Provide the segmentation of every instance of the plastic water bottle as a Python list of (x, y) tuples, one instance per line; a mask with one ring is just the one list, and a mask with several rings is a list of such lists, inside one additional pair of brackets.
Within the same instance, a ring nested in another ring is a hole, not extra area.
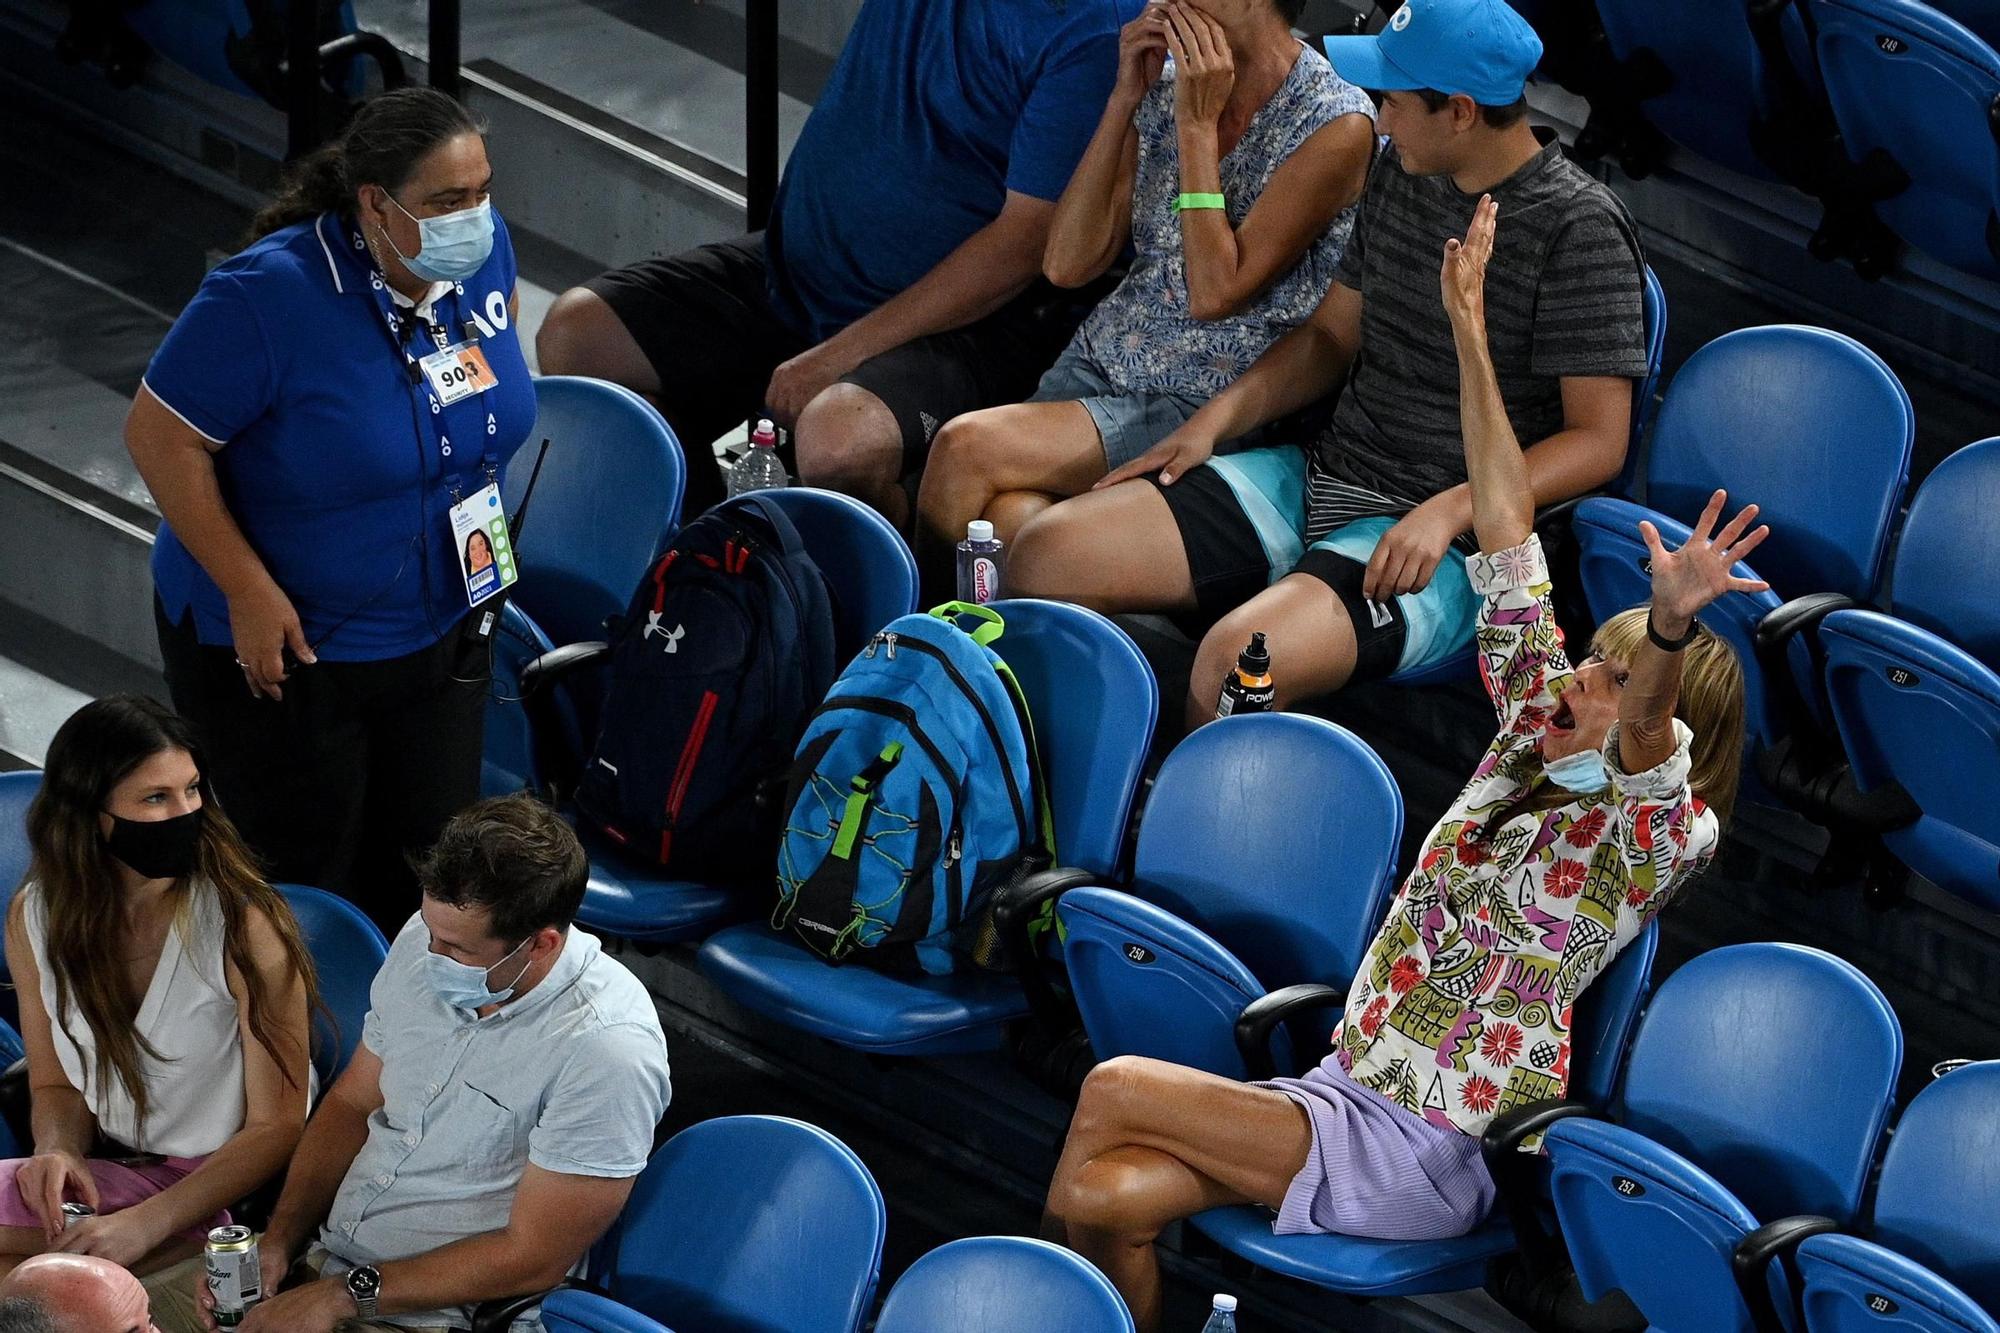
[(1237, 1307), (1237, 1298), (1233, 1295), (1218, 1293), (1213, 1298), (1211, 1314), (1202, 1329), (1202, 1333), (1236, 1333), (1235, 1311)]
[(959, 601), (983, 604), (997, 600), (1001, 595), (1003, 542), (995, 537), (992, 524), (984, 520), (974, 520), (968, 523), (967, 537), (957, 545), (957, 595)]
[(1270, 671), (1271, 664), (1264, 632), (1254, 632), (1249, 644), (1241, 651), (1236, 667), (1225, 677), (1215, 717), (1222, 718), (1238, 714), (1271, 711), (1275, 701), (1275, 689)]
[(792, 481), (777, 453), (777, 433), (774, 423), (768, 419), (759, 419), (750, 438), (750, 446), (746, 454), (729, 469), (727, 477), (727, 495), (731, 498), (754, 490), (789, 487)]

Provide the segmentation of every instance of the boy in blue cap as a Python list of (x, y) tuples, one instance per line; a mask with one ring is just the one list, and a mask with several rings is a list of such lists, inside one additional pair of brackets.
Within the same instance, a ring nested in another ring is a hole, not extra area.
[[(1371, 173), (1358, 221), (1334, 283), (1314, 315), (1150, 452), (1109, 475), (1096, 491), (1050, 509), (1021, 531), (1009, 571), (1014, 592), (1077, 601), (1109, 612), (1176, 611), (1208, 623), (1185, 702), (1190, 728), (1213, 716), (1222, 679), (1253, 630), (1266, 634), (1280, 704), (1433, 664), (1470, 646), (1476, 603), (1463, 570), (1472, 519), (1460, 435), (1458, 361), (1436, 278), (1445, 240), (1464, 236), (1483, 196), (1497, 200), (1500, 220), (1486, 299), (1493, 359), (1539, 506), (1602, 486), (1619, 472), (1628, 438), (1634, 380), (1646, 372), (1641, 254), (1635, 226), (1617, 198), (1566, 159), (1552, 135), (1527, 124), (1524, 86), (1542, 51), (1534, 32), (1503, 0), (1408, 0), (1378, 36), (1327, 38), (1326, 52), (1341, 76), (1381, 94), (1378, 124), (1390, 140)], [(1216, 446), (1339, 390), (1332, 424), (1311, 446), (1256, 449), (1213, 458)]]

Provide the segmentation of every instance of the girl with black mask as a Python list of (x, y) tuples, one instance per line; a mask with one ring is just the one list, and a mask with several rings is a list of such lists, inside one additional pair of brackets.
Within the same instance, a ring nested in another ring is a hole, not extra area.
[[(17, 990), (32, 1094), (33, 1156), (0, 1163), (0, 1273), (30, 1254), (51, 1250), (97, 1255), (142, 1273), (199, 1252), (207, 1229), (228, 1221), (225, 1209), (283, 1170), (303, 1129), (310, 1099), (309, 1014), (318, 1001), (312, 965), (286, 901), (263, 879), (233, 826), (213, 803), (191, 727), (163, 706), (138, 696), (114, 696), (87, 705), (64, 723), (51, 744), (42, 786), (28, 814), (31, 867), (5, 918), (7, 960)], [(84, 1203), (93, 1214), (69, 1222), (63, 1204)]]

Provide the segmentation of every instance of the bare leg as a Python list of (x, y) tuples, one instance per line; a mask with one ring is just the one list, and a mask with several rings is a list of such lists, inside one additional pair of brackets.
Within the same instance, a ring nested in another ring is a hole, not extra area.
[(1212, 1207), (1255, 1201), (1276, 1208), (1308, 1156), (1311, 1128), (1305, 1113), (1286, 1095), (1160, 1061), (1123, 1056), (1096, 1067), (1088, 1078), (1050, 1187), (1044, 1235), (1054, 1233), (1104, 1271), (1125, 1298), (1141, 1333), (1155, 1333), (1161, 1318), (1160, 1283), (1154, 1241), (1166, 1224)]
[(1055, 598), (1080, 604), (1105, 613), (1191, 611), (1197, 607), (1189, 564), (1178, 528), (1163, 496), (1148, 482), (1134, 481), (1060, 502), (1028, 522), (1017, 537), (1008, 573), (1013, 595)]
[(908, 531), (909, 501), (900, 483), (903, 461), (902, 431), (889, 407), (873, 392), (852, 383), (835, 383), (815, 396), (800, 415), (796, 432), (797, 459), (803, 483), (836, 490), (867, 502), (900, 529)]
[(602, 298), (588, 288), (575, 287), (557, 297), (536, 336), (536, 353), (542, 375), (587, 375), (612, 381), (656, 400), (662, 389), (658, 374), (621, 319)]
[(1190, 678), (1185, 721), (1190, 731), (1213, 719), (1222, 682), (1254, 632), (1264, 632), (1271, 656), (1277, 708), (1286, 708), (1298, 700), (1338, 690), (1349, 680), (1356, 662), (1356, 638), (1344, 604), (1324, 582), (1309, 575), (1289, 574), (1217, 623), (1202, 640)]
[(1012, 542), (1030, 520), (1049, 509), (1063, 497), (1032, 490), (1017, 490), (1004, 493), (994, 498), (986, 507), (983, 517), (994, 524), (995, 530), (1005, 541)]
[(1087, 410), (1076, 401), (1010, 405), (963, 414), (946, 423), (933, 443), (919, 495), (919, 543), (948, 552), (964, 536), (967, 522), (985, 516), (993, 519), (1001, 539), (1010, 541), (1016, 533), (998, 524), (1015, 521), (1011, 510), (991, 511), (996, 497), (1011, 491), (1030, 491), (1056, 497), (1076, 495), (1105, 475), (1105, 461), (1097, 430)]

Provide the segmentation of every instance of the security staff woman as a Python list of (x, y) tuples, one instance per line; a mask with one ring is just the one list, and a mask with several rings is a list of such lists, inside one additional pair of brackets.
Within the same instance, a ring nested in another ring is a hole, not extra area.
[(384, 93), (361, 108), (339, 142), (303, 160), (253, 226), (254, 243), (210, 272), (152, 360), (127, 422), (127, 443), (165, 518), (153, 554), (158, 632), (174, 706), (205, 732), (215, 791), (274, 879), (320, 885), (355, 900), (393, 937), (418, 902), (404, 852), (428, 845), (450, 814), (477, 797), (493, 601), (471, 609), (459, 557), (475, 505), (482, 526), (500, 513), (493, 486), (534, 421), (534, 393), (514, 328), (516, 264), (505, 227), (489, 207), (490, 171), (480, 124), (452, 98), (428, 89)]

